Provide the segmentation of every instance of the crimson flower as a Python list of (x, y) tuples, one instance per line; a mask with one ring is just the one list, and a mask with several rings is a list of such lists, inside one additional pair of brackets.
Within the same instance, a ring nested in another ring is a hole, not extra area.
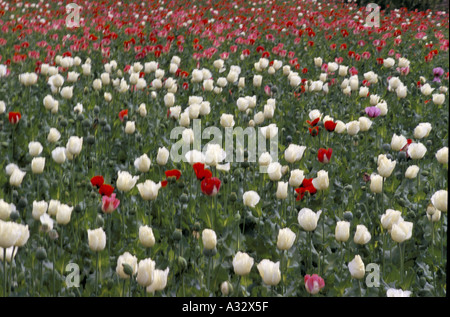
[(99, 189), (99, 194), (103, 196), (108, 196), (109, 198), (114, 191), (114, 187), (108, 184), (102, 184)]
[(320, 117), (317, 117), (317, 118), (312, 121), (312, 122), (308, 120), (306, 122), (312, 127), (316, 126), (319, 121), (320, 121)]
[(307, 192), (311, 193), (309, 194), (311, 195), (315, 194), (317, 191), (312, 182), (313, 178), (307, 179), (305, 178), (302, 183), (300, 187), (295, 189), (298, 195), (297, 194), (296, 201), (301, 200), (304, 198), (304, 194)]
[(318, 135), (319, 133), (319, 128), (320, 127), (316, 126), (313, 128), (309, 128), (309, 131), (310, 135), (314, 137)]
[(167, 178), (165, 181), (164, 179), (161, 183), (161, 186), (164, 187), (166, 187), (168, 183), (168, 179), (173, 179), (178, 180), (181, 176), (181, 171), (177, 170), (178, 169), (175, 169), (171, 170), (165, 171), (166, 178)]
[(201, 189), (203, 193), (209, 196), (215, 196), (219, 191), (221, 184), (221, 180), (215, 177), (210, 177), (202, 180), (201, 185)]
[(103, 176), (99, 175), (97, 176), (92, 177), (90, 181), (91, 181), (92, 186), (94, 186), (98, 188), (99, 188), (104, 184), (104, 180)]
[(329, 163), (329, 162), (331, 158), (332, 153), (332, 149), (331, 148), (327, 149), (321, 148), (318, 151), (318, 160), (322, 163)]
[(324, 123), (324, 125), (325, 129), (330, 132), (333, 132), (335, 130), (337, 123), (334, 122), (330, 120), (329, 120)]
[(15, 125), (16, 123), (17, 125), (21, 118), (21, 116), (20, 112), (9, 112), (9, 121), (10, 123)]
[(194, 171), (198, 180), (203, 180), (203, 179), (212, 177), (212, 172), (208, 169), (206, 169), (204, 168), (205, 164), (203, 163), (194, 163), (193, 166)]
[(128, 109), (126, 109), (119, 112), (119, 118), (122, 122), (124, 121), (124, 117), (127, 116), (128, 116)]

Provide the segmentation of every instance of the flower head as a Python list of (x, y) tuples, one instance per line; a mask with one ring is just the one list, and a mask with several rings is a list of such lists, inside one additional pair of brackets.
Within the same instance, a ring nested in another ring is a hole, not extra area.
[(305, 286), (307, 292), (313, 295), (317, 294), (321, 289), (325, 287), (325, 283), (323, 279), (319, 275), (315, 274), (311, 275), (311, 277), (308, 273), (304, 278)]

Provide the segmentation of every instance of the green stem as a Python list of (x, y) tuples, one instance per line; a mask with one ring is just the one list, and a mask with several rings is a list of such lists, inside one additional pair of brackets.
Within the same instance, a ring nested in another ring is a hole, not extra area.
[(53, 293), (53, 297), (57, 296), (56, 295), (55, 277), (55, 265), (56, 267), (55, 254), (56, 249), (55, 247), (55, 243), (52, 243), (52, 254), (53, 258), (52, 273), (52, 277)]
[(208, 291), (210, 291), (210, 287), (211, 273), (211, 265), (212, 257), (210, 257), (212, 256), (208, 257), (208, 278), (207, 285)]
[(7, 267), (6, 254), (6, 248), (3, 248), (3, 255), (4, 273), (4, 283), (3, 296), (6, 297), (7, 295), (7, 270), (6, 265)]
[(309, 255), (308, 264), (309, 262), (308, 268), (309, 266), (309, 273), (312, 273), (312, 241), (312, 233), (310, 230), (308, 233), (308, 240)]
[(361, 281), (362, 280), (358, 279), (358, 283), (359, 289), (360, 297), (363, 297), (362, 292)]
[(107, 236), (108, 242), (108, 254), (111, 255), (110, 248), (111, 250), (111, 238), (112, 240), (111, 234), (112, 218), (112, 214), (107, 214), (108, 229), (108, 238)]
[(98, 289), (99, 273), (99, 252), (96, 252), (96, 274), (95, 285), (96, 283), (95, 288), (95, 293), (97, 297), (98, 295)]
[(399, 247), (398, 245), (400, 252), (400, 263), (401, 277), (401, 281), (403, 284), (404, 276), (404, 255), (402, 251), (402, 243), (399, 243)]

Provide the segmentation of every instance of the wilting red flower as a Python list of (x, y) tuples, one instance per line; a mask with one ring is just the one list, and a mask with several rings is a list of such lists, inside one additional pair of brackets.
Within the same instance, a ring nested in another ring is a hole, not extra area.
[(97, 176), (92, 177), (90, 181), (91, 181), (92, 186), (94, 186), (98, 188), (99, 188), (104, 184), (104, 180), (103, 176), (99, 175)]
[(215, 177), (210, 177), (202, 180), (201, 185), (201, 189), (203, 193), (209, 196), (215, 196), (219, 191), (221, 184), (221, 180)]
[(193, 166), (194, 171), (198, 180), (203, 180), (203, 179), (212, 177), (212, 172), (208, 169), (206, 169), (204, 168), (205, 164), (203, 163), (194, 163)]
[(116, 210), (117, 208), (120, 204), (120, 200), (116, 198), (116, 194), (112, 194), (111, 197), (105, 196), (102, 197), (102, 211), (105, 213), (109, 214)]
[(318, 151), (318, 160), (322, 163), (329, 163), (329, 162), (331, 158), (332, 153), (332, 149), (331, 148), (327, 149), (321, 148)]
[(124, 121), (124, 117), (127, 116), (128, 116), (128, 109), (126, 109), (119, 112), (119, 118), (122, 122)]
[(317, 118), (312, 121), (312, 122), (308, 120), (306, 121), (309, 125), (313, 127), (317, 125), (317, 124), (320, 120), (320, 117)]
[(99, 194), (103, 196), (108, 196), (109, 198), (114, 191), (114, 187), (108, 184), (102, 184), (99, 189)]
[(335, 130), (337, 123), (334, 122), (330, 120), (329, 120), (324, 123), (324, 125), (325, 129), (330, 132), (333, 132)]
[(9, 121), (10, 123), (15, 125), (16, 124), (20, 121), (21, 117), (21, 116), (20, 112), (9, 112)]
[(313, 137), (318, 135), (319, 133), (319, 128), (320, 127), (316, 126), (312, 128), (309, 128), (309, 132), (312, 137), (313, 135)]

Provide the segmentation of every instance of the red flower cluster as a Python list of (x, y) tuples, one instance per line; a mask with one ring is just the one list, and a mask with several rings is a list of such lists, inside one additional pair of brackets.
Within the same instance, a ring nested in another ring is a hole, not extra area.
[(221, 183), (220, 179), (216, 178), (217, 177), (212, 177), (212, 173), (209, 169), (205, 169), (205, 165), (202, 163), (195, 163), (193, 166), (194, 171), (198, 180), (201, 180), (201, 189), (204, 194), (209, 196), (213, 196), (217, 194), (218, 193), (220, 189)]
[(104, 177), (100, 175), (99, 175), (92, 177), (90, 181), (92, 185), (93, 186), (98, 188), (99, 189), (99, 193), (101, 196), (105, 196), (110, 197), (111, 195), (114, 191), (115, 190), (113, 186), (104, 183)]
[(309, 192), (310, 195), (312, 195), (316, 193), (317, 191), (312, 182), (313, 178), (307, 179), (305, 178), (302, 183), (300, 187), (295, 189), (295, 190), (297, 193), (298, 194), (296, 199), (297, 201), (303, 199), (306, 192)]
[(181, 176), (181, 171), (180, 171), (176, 169), (172, 169), (172, 170), (165, 171), (166, 178), (168, 178), (165, 180), (161, 181), (161, 185), (162, 187), (166, 187), (168, 184), (168, 180), (166, 180), (170, 178), (175, 178), (175, 180), (178, 180)]

